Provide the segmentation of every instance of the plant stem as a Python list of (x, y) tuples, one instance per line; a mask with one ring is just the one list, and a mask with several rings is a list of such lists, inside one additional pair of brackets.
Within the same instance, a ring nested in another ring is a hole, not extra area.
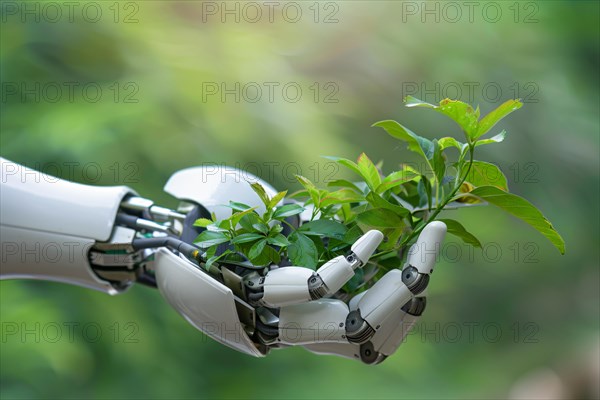
[[(398, 245), (394, 250), (400, 249), (407, 244), (422, 231), (427, 224), (435, 219), (435, 218), (444, 208), (450, 201), (456, 193), (460, 188), (466, 179), (470, 171), (473, 161), (474, 147), (474, 143), (469, 143), (469, 157), (470, 157), (466, 172), (464, 175), (445, 199), (436, 208), (426, 219), (426, 222), (422, 223), (421, 225), (411, 232), (411, 234)], [(459, 170), (459, 177), (463, 172)]]
[(313, 221), (316, 216), (318, 212), (318, 208), (314, 205), (310, 221)]
[(279, 221), (283, 223), (284, 223), (289, 226), (292, 230), (294, 232), (298, 229), (286, 221), (284, 220)]

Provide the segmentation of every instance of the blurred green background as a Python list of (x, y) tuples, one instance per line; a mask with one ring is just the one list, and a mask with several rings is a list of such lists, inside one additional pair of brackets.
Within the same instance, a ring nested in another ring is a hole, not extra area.
[[(222, 163), (248, 169), (282, 189), (296, 188), (291, 175), (300, 172), (323, 186), (337, 172), (321, 155), (335, 155), (355, 159), (363, 150), (389, 173), (401, 162), (414, 160), (401, 144), (369, 125), (381, 119), (396, 119), (427, 138), (459, 134), (457, 127), (440, 115), (402, 107), (402, 97), (408, 94), (434, 103), (447, 96), (479, 104), (484, 114), (512, 97), (522, 97), (526, 105), (495, 128), (509, 131), (503, 144), (480, 149), (478, 158), (497, 163), (508, 177), (511, 191), (529, 199), (545, 213), (566, 240), (567, 254), (563, 256), (530, 227), (494, 209), (480, 208), (448, 212), (481, 238), (486, 251), (471, 251), (459, 242), (449, 248), (431, 281), (427, 310), (416, 330), (394, 356), (375, 368), (341, 358), (313, 355), (300, 348), (274, 351), (266, 359), (253, 359), (217, 344), (187, 324), (153, 290), (138, 286), (116, 297), (56, 283), (4, 281), (0, 284), (2, 335), (0, 362), (0, 398), (535, 398), (598, 398), (599, 366), (599, 125), (599, 11), (598, 2), (435, 2), (351, 1), (294, 3), (169, 1), (44, 3), (46, 2), (1, 2), (1, 156), (30, 167), (79, 182), (106, 185), (125, 184), (169, 207), (177, 204), (161, 188), (173, 171), (203, 163)], [(55, 325), (62, 327), (62, 337), (54, 339)], [(16, 326), (20, 333), (7, 334)]]

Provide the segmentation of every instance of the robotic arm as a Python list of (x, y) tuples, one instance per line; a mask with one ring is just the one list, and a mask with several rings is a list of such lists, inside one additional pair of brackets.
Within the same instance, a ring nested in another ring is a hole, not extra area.
[(404, 270), (391, 270), (370, 288), (346, 302), (338, 297), (339, 289), (367, 262), (384, 237), (376, 230), (367, 232), (353, 244), (348, 254), (334, 258), (315, 271), (297, 266), (281, 267), (273, 266), (259, 270), (242, 265), (213, 264), (209, 270), (205, 270), (202, 250), (191, 244), (201, 229), (193, 226), (194, 220), (215, 213), (218, 218), (227, 218), (231, 210), (224, 206), (231, 198), (264, 210), (246, 181), (260, 182), (271, 197), (277, 192), (271, 186), (250, 174), (233, 168), (209, 166), (185, 169), (174, 174), (166, 184), (165, 191), (181, 201), (177, 210), (167, 209), (139, 196), (128, 187), (94, 187), (67, 182), (29, 169), (0, 158), (2, 176), (0, 196), (1, 279), (39, 279), (63, 282), (103, 291), (110, 294), (119, 294), (135, 283), (158, 288), (163, 297), (192, 325), (217, 341), (242, 352), (258, 357), (266, 355), (270, 349), (299, 345), (317, 354), (332, 354), (361, 360), (369, 364), (379, 363), (396, 350), (425, 308), (424, 292), (446, 231), (445, 224), (435, 221), (426, 226), (411, 250)]

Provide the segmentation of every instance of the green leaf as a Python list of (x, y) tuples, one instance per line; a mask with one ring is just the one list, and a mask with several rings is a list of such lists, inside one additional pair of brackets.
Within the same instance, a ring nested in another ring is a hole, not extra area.
[(214, 256), (209, 257), (205, 263), (204, 268), (208, 271), (214, 263), (215, 262), (229, 254), (231, 254), (231, 252), (230, 250), (226, 250), (221, 254), (217, 256), (212, 255)]
[(281, 232), (283, 230), (283, 226), (280, 224), (274, 224), (270, 227), (269, 236), (272, 237), (276, 235), (276, 234)]
[(481, 136), (488, 132), (494, 125), (509, 114), (518, 109), (522, 107), (523, 103), (518, 98), (513, 100), (509, 100), (505, 102), (481, 119), (476, 134), (473, 138), (476, 139)]
[(352, 244), (358, 240), (363, 234), (362, 230), (356, 225), (351, 228), (345, 233), (343, 238), (342, 241), (348, 244)]
[(224, 233), (220, 232), (208, 231), (204, 231), (197, 237), (194, 243), (202, 248), (206, 248), (223, 243), (229, 242), (230, 239)]
[(470, 139), (475, 139), (477, 136), (478, 124), (479, 114), (480, 116), (479, 108), (475, 109), (470, 105), (458, 100), (445, 99), (440, 102), (440, 105), (437, 109), (437, 111), (449, 117), (456, 122)]
[(262, 185), (259, 184), (261, 183), (255, 182), (250, 184), (252, 188), (267, 208), (269, 207), (270, 199)]
[(244, 216), (254, 212), (254, 210), (258, 207), (254, 207), (243, 211), (234, 213), (230, 218), (232, 227), (235, 229), (235, 228)]
[(317, 188), (311, 181), (304, 177), (300, 175), (296, 175), (296, 178), (300, 183), (308, 192), (312, 200), (315, 207), (318, 207), (320, 200), (320, 196), (319, 191)]
[(288, 198), (292, 199), (295, 198), (310, 197), (308, 191), (304, 189), (301, 189), (289, 195)]
[(516, 195), (505, 192), (493, 186), (484, 186), (474, 189), (470, 193), (489, 203), (494, 205), (523, 220), (547, 238), (559, 250), (561, 254), (565, 254), (565, 244), (563, 239), (551, 224), (536, 207), (524, 199)]
[(252, 242), (253, 241), (264, 238), (264, 236), (260, 234), (254, 233), (245, 233), (234, 237), (231, 241), (232, 243), (237, 244)]
[(381, 178), (379, 172), (376, 167), (373, 163), (368, 157), (365, 153), (361, 153), (358, 159), (358, 163), (357, 164), (361, 175), (371, 190), (375, 190), (381, 182)]
[(382, 228), (389, 227), (395, 228), (403, 226), (403, 222), (401, 218), (395, 213), (389, 209), (381, 208), (375, 208), (362, 212), (356, 217), (359, 222), (372, 227)]
[(223, 232), (223, 231), (227, 231), (231, 229), (231, 223), (230, 219), (226, 219), (218, 221), (214, 224), (216, 225), (218, 229), (216, 230)]
[(423, 206), (427, 205), (430, 210), (432, 207), (432, 190), (431, 185), (428, 179), (423, 174), (417, 186), (417, 191), (419, 195), (420, 200), (419, 202), (419, 206)]
[(276, 207), (279, 202), (286, 196), (287, 192), (288, 191), (284, 191), (277, 193), (270, 201), (267, 208), (268, 210), (272, 210), (275, 206)]
[(345, 187), (353, 190), (359, 193), (363, 192), (353, 183), (347, 180), (341, 179), (340, 179), (328, 182), (327, 186), (330, 187)]
[(496, 186), (504, 191), (508, 191), (507, 181), (505, 176), (497, 166), (493, 164), (481, 161), (473, 161), (470, 171), (465, 180), (476, 187), (485, 186)]
[(456, 236), (462, 240), (462, 241), (475, 247), (481, 248), (482, 246), (479, 240), (473, 235), (466, 230), (462, 224), (455, 220), (449, 219), (441, 219), (438, 221), (444, 222), (447, 227), (447, 232)]
[(408, 107), (421, 107), (435, 109), (437, 108), (437, 106), (423, 101), (409, 95), (408, 95), (404, 98), (405, 106)]
[(410, 167), (406, 166), (401, 170), (393, 172), (383, 179), (382, 183), (376, 188), (375, 193), (380, 194), (388, 190), (398, 186), (404, 183), (412, 180), (421, 175), (416, 171)]
[(408, 144), (408, 149), (422, 156), (429, 165), (429, 167), (433, 170), (429, 161), (433, 154), (433, 145), (431, 141), (425, 138), (419, 136), (397, 122), (392, 120), (387, 120), (383, 121), (380, 121), (372, 125), (383, 128), (385, 130), (392, 136), (404, 141)]
[(384, 241), (378, 248), (383, 251), (390, 250), (394, 249), (398, 244), (398, 241), (404, 232), (403, 228), (389, 228), (382, 231), (384, 235)]
[(320, 207), (325, 207), (333, 204), (337, 204), (357, 202), (364, 201), (364, 196), (350, 189), (340, 189), (340, 190), (326, 194), (321, 200)]
[(250, 213), (243, 216), (242, 217), (239, 222), (240, 226), (245, 230), (250, 232), (254, 230), (253, 225), (257, 224), (261, 221), (260, 220), (259, 216), (255, 213)]
[(438, 142), (434, 138), (433, 142), (434, 148), (434, 152), (432, 162), (432, 164), (437, 182), (441, 183), (444, 177), (446, 168), (445, 165), (445, 161), (444, 156)]
[(211, 267), (220, 257), (221, 256), (213, 256), (209, 258), (208, 258), (204, 265), (205, 270), (208, 271), (209, 271)]
[(213, 257), (216, 253), (218, 245), (214, 245), (214, 246), (209, 247), (204, 255), (204, 257), (208, 258)]
[(344, 158), (331, 156), (324, 156), (324, 158), (334, 161), (346, 167), (359, 175), (362, 175), (360, 170), (357, 164), (350, 160)]
[(248, 256), (250, 260), (252, 260), (256, 259), (260, 256), (264, 249), (267, 243), (267, 239), (262, 239), (254, 244), (250, 249), (248, 253)]
[(281, 258), (278, 252), (272, 247), (267, 245), (264, 249), (261, 255), (257, 261), (257, 264), (261, 265), (265, 265), (270, 263), (274, 263), (277, 264), (280, 262)]
[[(317, 260), (320, 260), (321, 257), (325, 255), (326, 249), (321, 236), (315, 235), (309, 235), (305, 233), (307, 232), (302, 232), (314, 243), (317, 250)], [(330, 238), (327, 243), (334, 243), (338, 239)]]
[(442, 150), (443, 150), (450, 147), (454, 147), (458, 149), (458, 150), (462, 150), (463, 146), (463, 144), (452, 137), (444, 137), (438, 140), (438, 142), (441, 149)]
[(228, 205), (228, 207), (229, 207), (236, 211), (244, 211), (251, 208), (251, 207), (245, 204), (237, 202), (230, 201)]
[(306, 209), (298, 204), (288, 204), (276, 208), (275, 212), (273, 214), (273, 219), (281, 219), (302, 213)]
[(258, 231), (266, 235), (267, 234), (268, 234), (270, 229), (269, 226), (262, 222), (260, 222), (253, 224), (251, 227)]
[[(250, 261), (253, 265), (258, 266), (263, 266), (267, 265), (271, 263), (277, 263), (280, 261), (280, 257), (275, 249), (270, 246), (266, 244), (257, 244), (261, 242), (265, 242), (268, 240), (264, 237), (263, 239), (254, 243), (246, 243), (240, 245), (241, 251)], [(253, 247), (252, 255), (253, 257), (250, 256), (250, 253)]]
[(213, 224), (213, 221), (205, 218), (199, 218), (201, 219), (197, 219), (194, 223), (193, 226), (203, 227), (207, 227), (209, 225)]
[(478, 140), (475, 144), (476, 147), (482, 145), (502, 142), (505, 139), (506, 133), (505, 129), (498, 134), (490, 138), (486, 139)]
[(285, 247), (289, 245), (290, 243), (287, 238), (284, 235), (280, 234), (275, 235), (275, 236), (267, 238), (267, 242), (272, 245), (280, 246), (281, 247)]
[(371, 192), (367, 195), (366, 200), (375, 208), (384, 208), (393, 211), (397, 215), (401, 217), (405, 217), (409, 214), (409, 210), (401, 206), (393, 204), (383, 198), (379, 195), (373, 192)]
[(208, 227), (210, 227), (210, 231), (219, 232), (229, 232), (230, 228), (230, 221), (228, 220), (224, 220), (217, 222), (212, 222), (214, 223)]
[(302, 225), (297, 229), (307, 235), (311, 235), (315, 234), (317, 235), (331, 237), (339, 239), (342, 239), (347, 231), (347, 229), (344, 224), (336, 221), (325, 219), (318, 219), (306, 223)]
[(438, 112), (447, 116), (456, 122), (461, 128), (465, 134), (468, 140), (475, 139), (477, 136), (478, 130), (479, 108), (475, 109), (470, 105), (458, 100), (445, 99), (440, 102), (439, 106), (424, 102), (411, 96), (407, 96), (405, 99), (405, 105), (408, 107), (422, 107), (434, 109)]
[(317, 249), (313, 241), (305, 235), (297, 231), (288, 237), (291, 244), (288, 246), (287, 253), (291, 261), (295, 265), (315, 269), (318, 261), (318, 254)]

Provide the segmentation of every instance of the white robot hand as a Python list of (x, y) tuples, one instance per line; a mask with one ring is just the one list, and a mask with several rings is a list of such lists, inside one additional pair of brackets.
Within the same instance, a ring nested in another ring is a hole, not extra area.
[(209, 271), (204, 270), (201, 250), (192, 244), (200, 228), (192, 226), (195, 219), (214, 213), (220, 219), (228, 217), (231, 210), (222, 205), (233, 199), (262, 209), (247, 182), (260, 182), (271, 197), (277, 192), (272, 187), (251, 174), (231, 168), (210, 166), (185, 169), (174, 174), (166, 184), (165, 191), (182, 201), (177, 211), (158, 206), (125, 187), (94, 187), (76, 184), (38, 173), (0, 158), (2, 173), (0, 219), (2, 258), (0, 265), (0, 279), (22, 278), (50, 280), (74, 284), (114, 294), (121, 293), (134, 283), (157, 287), (163, 296), (188, 322), (214, 339), (239, 351), (258, 357), (266, 355), (270, 349), (299, 344), (312, 352), (356, 358), (370, 364), (380, 362), (395, 351), (424, 309), (425, 301), (423, 294), (446, 230), (444, 223), (434, 221), (425, 227), (411, 251), (405, 269), (390, 271), (369, 289), (351, 299), (348, 304), (337, 297), (338, 291), (354, 274), (355, 270), (364, 266), (383, 238), (379, 231), (369, 231), (352, 246), (349, 253), (331, 260), (315, 271), (300, 267), (271, 267), (260, 270), (234, 265), (213, 265)]
[[(369, 365), (381, 362), (398, 348), (411, 328), (424, 311), (426, 303), (424, 292), (430, 277), (446, 232), (446, 227), (443, 223), (435, 221), (425, 227), (409, 253), (408, 262), (403, 270), (391, 270), (369, 289), (352, 298), (348, 305), (341, 300), (330, 298), (317, 299), (311, 294), (312, 302), (300, 299), (293, 305), (286, 301), (284, 306), (280, 308), (278, 320), (272, 317), (270, 326), (278, 328), (271, 333), (272, 344), (301, 345), (313, 352), (323, 354), (334, 354), (361, 360)], [(367, 249), (363, 256), (370, 256), (384, 236), (377, 231), (369, 231), (354, 244), (352, 251), (356, 253), (355, 247)], [(334, 259), (319, 269), (309, 280), (320, 277), (322, 269), (337, 269), (341, 272), (349, 264)], [(268, 274), (264, 281), (264, 302), (271, 287)], [(264, 330), (263, 324), (258, 324), (258, 329)], [(366, 259), (361, 259), (361, 263), (366, 263)], [(353, 259), (354, 255), (348, 257)]]

